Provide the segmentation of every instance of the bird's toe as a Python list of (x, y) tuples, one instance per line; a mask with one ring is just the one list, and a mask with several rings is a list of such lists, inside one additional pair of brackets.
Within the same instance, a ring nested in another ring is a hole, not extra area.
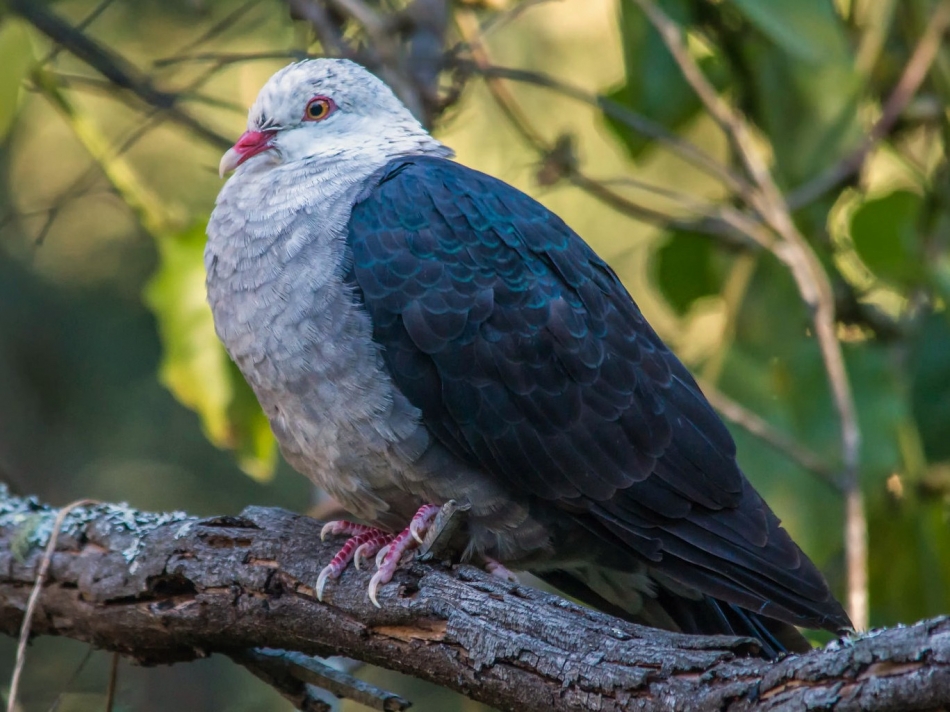
[(316, 583), (315, 590), (318, 600), (322, 601), (324, 590), (328, 580), (338, 578), (349, 563), (357, 557), (356, 565), (358, 569), (359, 556), (370, 555), (392, 539), (392, 535), (378, 529), (364, 525), (355, 524), (350, 522), (330, 522), (322, 528), (321, 539), (325, 533), (336, 534), (351, 534), (350, 538), (343, 545), (328, 565), (321, 570)]
[(397, 535), (389, 540), (378, 550), (376, 559), (377, 569), (369, 584), (368, 595), (373, 604), (380, 607), (377, 597), (380, 586), (389, 582), (399, 567), (405, 554), (418, 548), (423, 541), (428, 530), (441, 508), (436, 505), (424, 505), (416, 512), (407, 528)]
[(378, 532), (358, 546), (354, 553), (353, 563), (356, 569), (360, 569), (362, 560), (369, 558), (386, 549), (393, 536), (382, 532)]
[(346, 520), (334, 520), (328, 522), (322, 527), (320, 536), (322, 541), (325, 541), (328, 536), (333, 536), (346, 535), (352, 537), (371, 532), (378, 532), (378, 529)]
[(486, 557), (484, 567), (485, 571), (486, 571), (493, 576), (512, 583), (518, 583), (519, 581), (515, 573), (496, 560)]
[(408, 530), (414, 540), (419, 544), (423, 543), (426, 532), (441, 508), (435, 505), (424, 505), (416, 512), (411, 521)]

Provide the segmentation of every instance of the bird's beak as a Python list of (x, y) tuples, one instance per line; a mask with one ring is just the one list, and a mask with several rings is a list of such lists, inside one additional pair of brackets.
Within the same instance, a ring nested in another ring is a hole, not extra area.
[(271, 142), (275, 135), (273, 131), (264, 132), (260, 131), (246, 131), (240, 138), (237, 143), (222, 156), (219, 166), (219, 175), (222, 179), (225, 174), (231, 172), (244, 162), (253, 156), (272, 148)]

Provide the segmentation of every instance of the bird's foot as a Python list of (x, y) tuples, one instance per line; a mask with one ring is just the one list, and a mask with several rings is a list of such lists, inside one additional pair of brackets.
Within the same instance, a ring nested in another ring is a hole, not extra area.
[(348, 535), (348, 539), (331, 561), (319, 574), (315, 590), (318, 600), (322, 601), (325, 586), (329, 580), (338, 578), (351, 561), (358, 570), (362, 561), (376, 555), (377, 571), (371, 579), (368, 591), (370, 599), (378, 608), (377, 594), (379, 586), (389, 582), (401, 563), (404, 554), (417, 548), (421, 544), (430, 525), (440, 510), (437, 505), (425, 505), (416, 512), (407, 528), (397, 536), (377, 528), (343, 520), (328, 522), (321, 531), (321, 540), (325, 540), (327, 536)]
[(328, 535), (349, 535), (348, 539), (331, 561), (321, 572), (318, 577), (316, 587), (316, 593), (318, 600), (322, 601), (324, 589), (328, 580), (338, 578), (342, 572), (352, 560), (357, 569), (363, 557), (368, 557), (373, 555), (394, 539), (393, 535), (376, 528), (343, 520), (327, 522), (321, 531), (321, 540), (325, 540)]
[(441, 508), (435, 505), (423, 505), (414, 515), (409, 526), (396, 536), (386, 545), (379, 549), (376, 560), (378, 569), (369, 583), (368, 594), (370, 599), (376, 607), (381, 607), (377, 599), (378, 587), (389, 582), (400, 565), (404, 554), (418, 548), (422, 543), (426, 533)]
[(495, 577), (511, 583), (519, 583), (517, 576), (512, 571), (496, 560), (488, 557), (484, 557), (484, 570)]
[[(377, 598), (379, 587), (389, 582), (402, 563), (404, 556), (420, 547), (442, 508), (435, 505), (423, 505), (414, 515), (408, 527), (398, 534), (394, 535), (377, 528), (343, 520), (328, 522), (321, 531), (321, 541), (328, 536), (347, 535), (348, 539), (331, 561), (319, 574), (315, 588), (318, 600), (322, 601), (325, 586), (330, 579), (337, 579), (351, 561), (358, 570), (362, 560), (375, 556), (377, 570), (371, 579), (368, 588), (368, 595), (373, 604), (380, 608)], [(517, 576), (497, 560), (485, 556), (483, 564), (485, 570), (493, 576), (514, 583), (518, 582)]]

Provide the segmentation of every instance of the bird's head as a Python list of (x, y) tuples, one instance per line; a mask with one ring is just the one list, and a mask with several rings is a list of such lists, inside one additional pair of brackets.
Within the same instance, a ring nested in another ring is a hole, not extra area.
[(445, 156), (451, 152), (430, 136), (384, 82), (356, 63), (341, 59), (314, 59), (293, 63), (274, 74), (263, 87), (249, 113), (247, 130), (221, 160), (219, 170), (221, 177), (259, 154), (254, 170), (305, 161), (346, 157), (350, 155), (373, 158), (382, 163), (399, 155), (416, 152), (437, 152)]

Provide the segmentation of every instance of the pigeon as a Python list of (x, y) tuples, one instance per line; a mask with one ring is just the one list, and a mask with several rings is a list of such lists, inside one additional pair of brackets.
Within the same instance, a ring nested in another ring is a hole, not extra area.
[(373, 602), (450, 502), (465, 513), (458, 556), (502, 577), (524, 570), (586, 604), (639, 623), (686, 633), (752, 636), (769, 657), (810, 647), (799, 628), (846, 630), (851, 623), (817, 568), (797, 546), (737, 465), (735, 441), (683, 364), (658, 337), (612, 269), (559, 217), (517, 188), (453, 161), (453, 151), (429, 134), (381, 80), (353, 61), (314, 58), (291, 64), (270, 77), (249, 112), (247, 130), (220, 161), (221, 177), (229, 173), (207, 226), (207, 295), (218, 337), (256, 394), (287, 462), (339, 501), (355, 521), (330, 522), (322, 534), (348, 538), (314, 585), (318, 595), (352, 563), (375, 557), (376, 568), (367, 590)]

